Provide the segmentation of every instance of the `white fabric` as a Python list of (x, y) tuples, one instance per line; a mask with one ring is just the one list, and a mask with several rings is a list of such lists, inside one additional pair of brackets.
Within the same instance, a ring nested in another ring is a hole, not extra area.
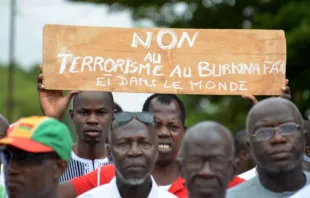
[(243, 173), (238, 175), (238, 177), (243, 179), (245, 180), (249, 180), (257, 176), (257, 174), (256, 167), (253, 168)]
[[(118, 190), (116, 182), (116, 178), (114, 177), (111, 181), (110, 183), (95, 188), (77, 197), (80, 198), (100, 198), (104, 197), (115, 198), (121, 198), (121, 196)], [(148, 196), (148, 198), (176, 198), (176, 196), (162, 189), (160, 189), (152, 177), (152, 187), (150, 192)]]
[(170, 185), (160, 186), (159, 187), (164, 190), (168, 191), (171, 186), (171, 183)]
[(309, 198), (310, 196), (310, 185), (308, 185), (304, 187), (296, 193), (289, 198)]
[(3, 164), (1, 164), (0, 173), (0, 185), (5, 186), (4, 179), (4, 168)]

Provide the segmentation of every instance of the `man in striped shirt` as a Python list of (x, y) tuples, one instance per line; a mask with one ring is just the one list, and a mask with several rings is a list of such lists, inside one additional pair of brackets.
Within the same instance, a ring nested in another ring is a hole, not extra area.
[(109, 92), (71, 91), (64, 97), (62, 91), (54, 90), (46, 90), (42, 83), (43, 81), (42, 66), (41, 68), (41, 73), (38, 79), (38, 88), (40, 104), (43, 112), (46, 116), (53, 117), (59, 120), (61, 120), (66, 110), (70, 103), (71, 98), (73, 98), (73, 106), (70, 110), (70, 114), (77, 136), (77, 142), (73, 146), (73, 150), (71, 154), (71, 161), (67, 169), (60, 179), (60, 183), (88, 173), (103, 165), (109, 164), (110, 163), (107, 157), (106, 145), (105, 144), (106, 138), (111, 125), (114, 112), (114, 102), (112, 93)]

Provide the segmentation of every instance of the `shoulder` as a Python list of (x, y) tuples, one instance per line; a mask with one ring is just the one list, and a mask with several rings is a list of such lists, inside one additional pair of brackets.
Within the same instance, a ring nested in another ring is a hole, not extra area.
[(249, 195), (253, 193), (253, 189), (257, 187), (257, 178), (253, 178), (238, 185), (229, 189), (227, 192), (227, 198), (236, 198), (240, 196), (240, 198), (244, 196), (242, 195), (246, 195), (249, 194)]
[(104, 194), (108, 194), (110, 191), (110, 185), (108, 184), (104, 184), (106, 185), (103, 185), (99, 187), (97, 187), (77, 197), (80, 198), (93, 198), (102, 196)]
[(308, 198), (310, 193), (310, 185), (308, 185), (304, 187), (296, 193), (289, 198)]

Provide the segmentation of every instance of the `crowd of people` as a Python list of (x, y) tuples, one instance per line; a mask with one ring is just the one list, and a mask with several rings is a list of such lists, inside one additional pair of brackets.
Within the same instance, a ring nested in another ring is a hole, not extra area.
[[(245, 127), (234, 136), (228, 128), (217, 122), (206, 120), (187, 128), (185, 106), (178, 96), (171, 94), (153, 94), (143, 104), (141, 112), (125, 112), (115, 103), (111, 92), (71, 91), (64, 95), (60, 90), (47, 90), (42, 83), (44, 77), (41, 70), (38, 80), (38, 94), (43, 115), (22, 118), (13, 123), (8, 123), (4, 117), (0, 115), (1, 174), (0, 183), (0, 197), (19, 198), (97, 198), (101, 197), (118, 198), (171, 198), (175, 197), (184, 198), (278, 198), (282, 197), (301, 198), (310, 197), (310, 160), (310, 139), (308, 133), (310, 129), (309, 121), (303, 118), (299, 110), (290, 100), (290, 89), (284, 86), (281, 97), (271, 97), (258, 102), (254, 96), (243, 96), (253, 102), (245, 121)], [(71, 103), (70, 115), (78, 139), (73, 143), (71, 132), (61, 120)]]

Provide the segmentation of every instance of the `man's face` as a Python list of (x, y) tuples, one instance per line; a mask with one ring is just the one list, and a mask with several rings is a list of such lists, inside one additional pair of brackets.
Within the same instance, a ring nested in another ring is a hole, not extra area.
[(9, 198), (25, 198), (42, 197), (49, 194), (55, 187), (58, 183), (58, 178), (66, 167), (62, 169), (58, 166), (59, 159), (57, 159), (57, 155), (54, 153), (47, 153), (35, 154), (23, 151), (14, 147), (9, 146), (2, 154), (2, 159), (5, 165), (5, 182), (7, 189)]
[(212, 132), (207, 135), (202, 134), (202, 133), (191, 136), (186, 143), (183, 155), (184, 159), (181, 165), (186, 182), (187, 187), (190, 193), (194, 197), (216, 197), (223, 194), (226, 190), (229, 181), (232, 179), (234, 170), (233, 165), (233, 158), (231, 149), (233, 145), (228, 145), (228, 142), (224, 140), (222, 136), (217, 133)]
[(72, 111), (71, 109), (71, 116), (76, 129), (77, 134), (79, 139), (90, 144), (96, 144), (106, 140), (107, 135), (110, 128), (113, 116), (113, 102), (111, 97), (108, 93), (96, 92), (82, 92), (76, 96), (76, 105)]
[[(249, 127), (249, 136), (256, 134), (256, 137), (251, 137), (250, 142), (251, 146), (250, 146), (253, 158), (257, 165), (258, 166), (271, 172), (275, 172), (288, 171), (293, 169), (302, 163), (303, 154), (305, 147), (305, 139), (303, 131), (296, 126), (301, 124), (296, 117), (293, 116), (292, 110), (285, 106), (283, 108), (279, 108), (275, 109), (271, 108), (265, 109), (258, 112), (252, 116), (253, 120), (252, 124)], [(265, 134), (269, 131), (273, 131), (274, 133), (272, 137), (268, 139), (261, 139), (258, 137)], [(284, 135), (289, 133), (291, 135)]]
[(184, 127), (181, 118), (181, 110), (176, 100), (172, 101), (169, 105), (160, 103), (155, 97), (151, 102), (149, 107), (149, 111), (154, 115), (155, 119), (155, 124), (157, 129), (158, 141), (158, 152), (159, 154), (157, 164), (164, 165), (169, 163), (175, 160), (177, 155), (179, 151), (180, 146), (184, 131)]
[(6, 133), (7, 128), (8, 130), (9, 125), (8, 121), (0, 114), (0, 137), (4, 137)]
[(134, 119), (126, 124), (117, 128), (112, 129), (111, 140), (110, 144), (111, 148), (112, 157), (114, 161), (116, 168), (118, 177), (126, 183), (130, 185), (138, 185), (142, 184), (145, 180), (151, 173), (156, 161), (157, 157), (157, 138), (155, 132), (155, 128), (144, 124)]

